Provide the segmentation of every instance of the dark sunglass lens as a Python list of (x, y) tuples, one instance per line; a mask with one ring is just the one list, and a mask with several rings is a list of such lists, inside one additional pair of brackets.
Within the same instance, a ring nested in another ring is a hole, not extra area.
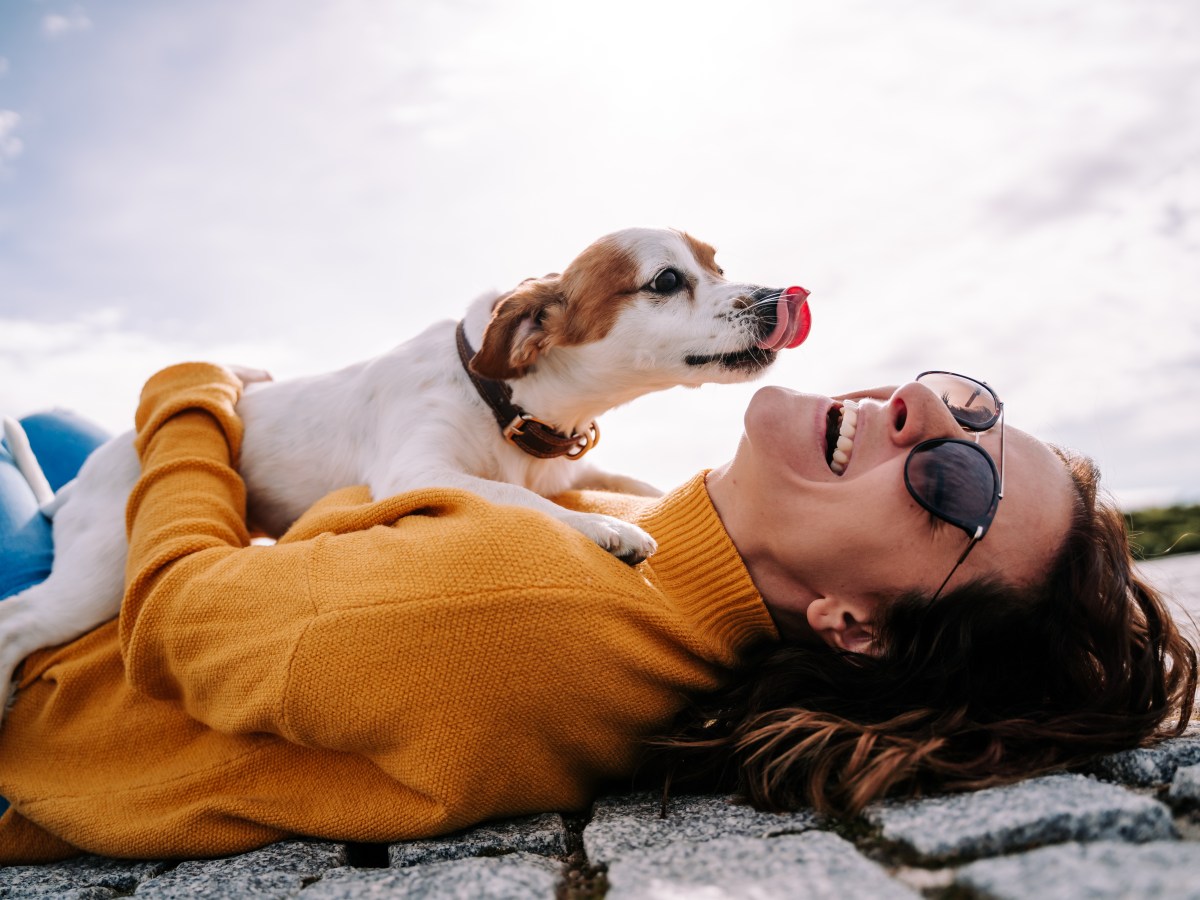
[(996, 482), (993, 468), (980, 450), (973, 445), (959, 442), (942, 442), (921, 447), (911, 452), (906, 465), (906, 475), (911, 489), (927, 508), (944, 518), (961, 526), (984, 519), (991, 507), (996, 493)]
[(997, 404), (994, 395), (982, 384), (965, 377), (949, 373), (926, 373), (918, 377), (919, 382), (940, 396), (960, 424), (968, 429), (983, 430), (993, 425), (998, 413)]

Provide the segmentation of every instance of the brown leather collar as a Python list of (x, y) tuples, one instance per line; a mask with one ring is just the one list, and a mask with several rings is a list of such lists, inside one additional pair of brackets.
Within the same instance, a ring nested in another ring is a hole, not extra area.
[(456, 331), (457, 347), (460, 360), (478, 393), (492, 411), (505, 439), (528, 454), (540, 458), (558, 458), (579, 459), (599, 442), (599, 430), (595, 421), (590, 423), (585, 434), (564, 435), (546, 423), (529, 414), (512, 402), (512, 389), (506, 382), (482, 377), (471, 370), (469, 363), (474, 354), (465, 335), (464, 322), (459, 321)]

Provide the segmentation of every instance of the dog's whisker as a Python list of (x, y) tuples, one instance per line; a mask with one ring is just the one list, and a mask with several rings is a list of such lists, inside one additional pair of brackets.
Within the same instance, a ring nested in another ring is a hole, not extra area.
[(766, 296), (752, 301), (745, 309), (753, 309), (764, 306), (775, 306), (782, 295), (782, 290)]
[(766, 296), (757, 300), (751, 301), (749, 306), (743, 307), (743, 312), (752, 312), (756, 313), (760, 312), (765, 308), (772, 310), (779, 301), (782, 292), (771, 296)]

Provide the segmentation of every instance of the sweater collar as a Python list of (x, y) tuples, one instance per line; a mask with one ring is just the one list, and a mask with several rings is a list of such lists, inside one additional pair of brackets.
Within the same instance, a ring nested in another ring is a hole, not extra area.
[(697, 629), (734, 654), (740, 654), (763, 640), (779, 641), (779, 635), (765, 604), (735, 546), (729, 537), (709, 497), (705, 484), (706, 470), (646, 508), (637, 518), (637, 523), (655, 537), (660, 549), (643, 565), (647, 575), (695, 621)]

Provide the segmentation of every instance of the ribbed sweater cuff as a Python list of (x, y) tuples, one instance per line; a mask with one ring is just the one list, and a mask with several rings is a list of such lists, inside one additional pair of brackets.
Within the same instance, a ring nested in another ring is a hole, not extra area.
[(699, 631), (736, 653), (761, 640), (779, 640), (779, 635), (760, 595), (710, 500), (705, 484), (706, 471), (701, 473), (663, 498), (639, 516), (638, 523), (655, 537), (660, 549), (651, 557), (650, 566), (662, 590), (677, 601), (694, 619)]
[(198, 409), (209, 413), (221, 424), (235, 464), (239, 454), (243, 430), (242, 422), (235, 412), (235, 406), (241, 394), (241, 383), (222, 367), (206, 363), (181, 363), (169, 367), (153, 375), (144, 386), (135, 419), (137, 431), (135, 446), (144, 463), (149, 445), (164, 423), (185, 410)]

